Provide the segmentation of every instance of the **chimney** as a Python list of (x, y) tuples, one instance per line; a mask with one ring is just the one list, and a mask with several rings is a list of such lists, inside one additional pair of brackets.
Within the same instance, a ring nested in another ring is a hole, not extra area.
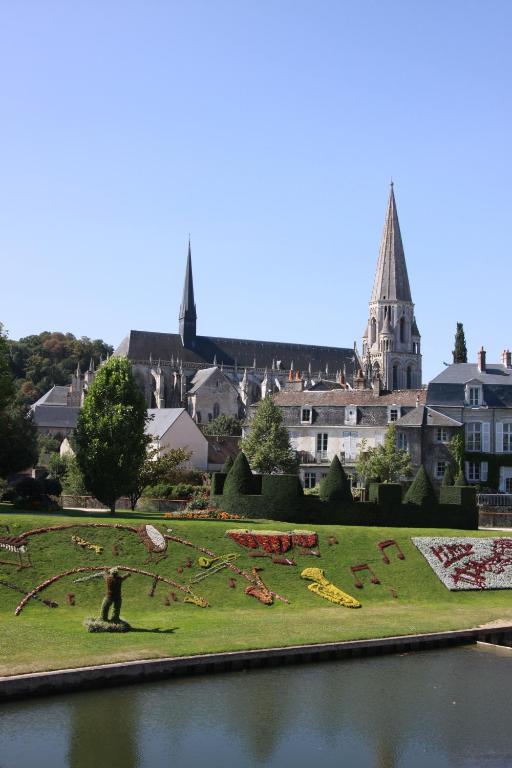
[(507, 368), (512, 368), (512, 355), (509, 349), (503, 351), (502, 356), (502, 364)]
[(486, 352), (482, 346), (479, 352), (478, 353), (478, 369), (481, 373), (486, 371)]

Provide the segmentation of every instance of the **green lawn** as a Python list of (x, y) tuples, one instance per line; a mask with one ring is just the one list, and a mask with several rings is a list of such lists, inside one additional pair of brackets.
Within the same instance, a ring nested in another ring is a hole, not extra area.
[[(48, 516), (13, 512), (9, 505), (0, 505), (0, 525), (9, 526), (10, 534), (48, 525), (87, 522), (117, 522), (135, 526), (147, 520), (164, 532), (171, 526), (173, 533), (219, 553), (239, 552), (238, 566), (248, 570), (255, 565), (262, 566), (261, 576), (267, 585), (290, 600), (289, 606), (279, 601), (268, 607), (243, 593), (248, 582), (238, 576), (235, 590), (228, 586), (229, 573), (226, 569), (204, 580), (194, 590), (208, 600), (211, 607), (204, 609), (181, 602), (183, 594), (161, 583), (152, 598), (148, 594), (153, 582), (148, 577), (132, 576), (124, 585), (122, 615), (138, 630), (125, 634), (89, 634), (81, 624), (86, 616), (97, 615), (104, 591), (102, 578), (75, 585), (68, 576), (43, 592), (41, 597), (55, 600), (60, 607), (52, 609), (31, 600), (18, 618), (13, 613), (21, 596), (0, 584), (0, 675), (125, 660), (375, 637), (472, 627), (495, 620), (512, 621), (512, 599), (509, 591), (450, 593), (440, 582), (410, 541), (412, 535), (488, 535), (492, 533), (332, 526), (302, 526), (319, 532), (321, 558), (293, 555), (297, 567), (274, 564), (268, 559), (250, 559), (246, 551), (225, 537), (226, 529), (236, 527), (289, 530), (290, 524), (263, 521), (239, 523), (164, 520), (162, 516), (143, 516), (120, 513), (113, 518), (99, 514), (93, 517), (76, 512)], [(17, 571), (15, 565), (0, 564), (0, 578), (28, 590), (53, 575), (70, 568), (86, 565), (125, 565), (147, 569), (185, 584), (199, 569), (194, 565), (199, 552), (171, 541), (167, 558), (155, 566), (145, 563), (147, 553), (137, 536), (125, 531), (83, 528), (32, 536), (29, 549), (34, 567)], [(310, 592), (299, 571), (312, 566), (323, 568), (328, 578), (362, 602), (362, 609), (351, 610), (331, 604)], [(373, 586), (367, 578), (362, 590), (355, 589), (349, 565), (369, 562), (382, 582)], [(405, 560), (392, 559), (390, 566), (383, 563), (376, 542), (395, 537), (405, 553)], [(76, 549), (70, 541), (73, 533), (105, 548), (103, 554)], [(169, 591), (175, 591), (180, 600), (165, 606), (164, 600)], [(65, 597), (70, 591), (76, 595), (76, 605), (68, 605)], [(15, 556), (0, 549), (0, 560), (14, 560)], [(340, 544), (328, 546), (327, 537), (335, 536)], [(191, 569), (184, 566), (189, 557), (195, 562)], [(112, 545), (116, 544), (120, 554), (113, 555)]]

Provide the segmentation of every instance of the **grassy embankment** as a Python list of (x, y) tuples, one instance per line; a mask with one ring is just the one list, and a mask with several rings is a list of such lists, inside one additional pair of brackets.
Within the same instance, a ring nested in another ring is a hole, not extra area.
[[(268, 559), (250, 559), (246, 550), (225, 537), (226, 529), (238, 527), (289, 530), (291, 525), (272, 521), (244, 522), (167, 521), (160, 516), (119, 514), (113, 517), (75, 513), (40, 515), (13, 512), (9, 505), (0, 505), (0, 525), (8, 525), (10, 534), (48, 525), (85, 522), (123, 522), (133, 525), (149, 522), (208, 548), (219, 554), (239, 552), (238, 566), (249, 570), (255, 565), (264, 567), (260, 574), (267, 585), (290, 600), (289, 606), (279, 601), (268, 607), (243, 593), (248, 583), (238, 576), (235, 590), (228, 586), (229, 571), (223, 570), (193, 588), (210, 602), (211, 607), (204, 609), (181, 602), (183, 595), (165, 584), (159, 584), (153, 597), (148, 596), (152, 583), (150, 578), (134, 575), (123, 584), (123, 615), (137, 631), (124, 634), (88, 634), (82, 624), (85, 617), (97, 615), (105, 591), (102, 578), (75, 585), (69, 576), (44, 591), (41, 597), (56, 600), (60, 607), (52, 609), (31, 600), (18, 618), (13, 613), (21, 596), (0, 584), (0, 675), (4, 675), (116, 661), (386, 636), (472, 627), (499, 619), (512, 622), (512, 604), (509, 591), (477, 592), (448, 592), (410, 541), (410, 536), (443, 535), (485, 536), (491, 533), (332, 526), (301, 526), (319, 532), (321, 558), (302, 556), (292, 550), (296, 567), (274, 564)], [(148, 553), (135, 535), (121, 531), (83, 528), (35, 536), (29, 541), (33, 567), (17, 571), (15, 565), (0, 564), (0, 577), (28, 590), (53, 575), (70, 568), (86, 565), (125, 565), (143, 568), (184, 583), (199, 570), (195, 564), (198, 551), (170, 542), (167, 558), (155, 566), (145, 563)], [(308, 583), (300, 578), (301, 569), (313, 566), (324, 568), (327, 578), (362, 602), (362, 608), (353, 610), (331, 604), (307, 590)], [(370, 563), (382, 584), (372, 585), (366, 576), (363, 590), (354, 588), (350, 565)], [(405, 560), (392, 559), (390, 566), (383, 563), (376, 542), (395, 537), (405, 553)], [(102, 554), (75, 548), (70, 539), (74, 533), (105, 548)], [(176, 592), (179, 602), (163, 603), (170, 590)], [(70, 591), (76, 595), (76, 606), (68, 605), (65, 598)], [(15, 556), (0, 550), (0, 560), (15, 560)], [(340, 544), (328, 546), (327, 538), (334, 535)], [(184, 567), (189, 556), (195, 562), (191, 569)], [(118, 545), (119, 555), (113, 555), (112, 544)]]

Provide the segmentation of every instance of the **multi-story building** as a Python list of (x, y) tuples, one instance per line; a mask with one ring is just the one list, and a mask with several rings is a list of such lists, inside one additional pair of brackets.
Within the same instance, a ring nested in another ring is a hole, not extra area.
[(464, 426), (466, 456), (465, 461), (465, 474), (467, 482), (485, 485), (502, 492), (512, 493), (512, 363), (510, 350), (504, 350), (500, 364), (490, 364), (486, 362), (486, 352), (482, 347), (478, 354), (477, 363), (455, 363), (450, 365), (429, 384), (426, 403)]

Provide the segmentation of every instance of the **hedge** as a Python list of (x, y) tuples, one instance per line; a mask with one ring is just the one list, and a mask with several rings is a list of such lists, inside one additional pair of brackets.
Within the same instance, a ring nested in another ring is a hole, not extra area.
[(253, 476), (247, 459), (244, 453), (240, 451), (226, 477), (223, 492), (226, 495), (246, 495), (254, 492), (253, 485)]
[(372, 503), (376, 503), (388, 506), (389, 505), (402, 504), (402, 486), (397, 483), (371, 483), (369, 490), (369, 501)]

